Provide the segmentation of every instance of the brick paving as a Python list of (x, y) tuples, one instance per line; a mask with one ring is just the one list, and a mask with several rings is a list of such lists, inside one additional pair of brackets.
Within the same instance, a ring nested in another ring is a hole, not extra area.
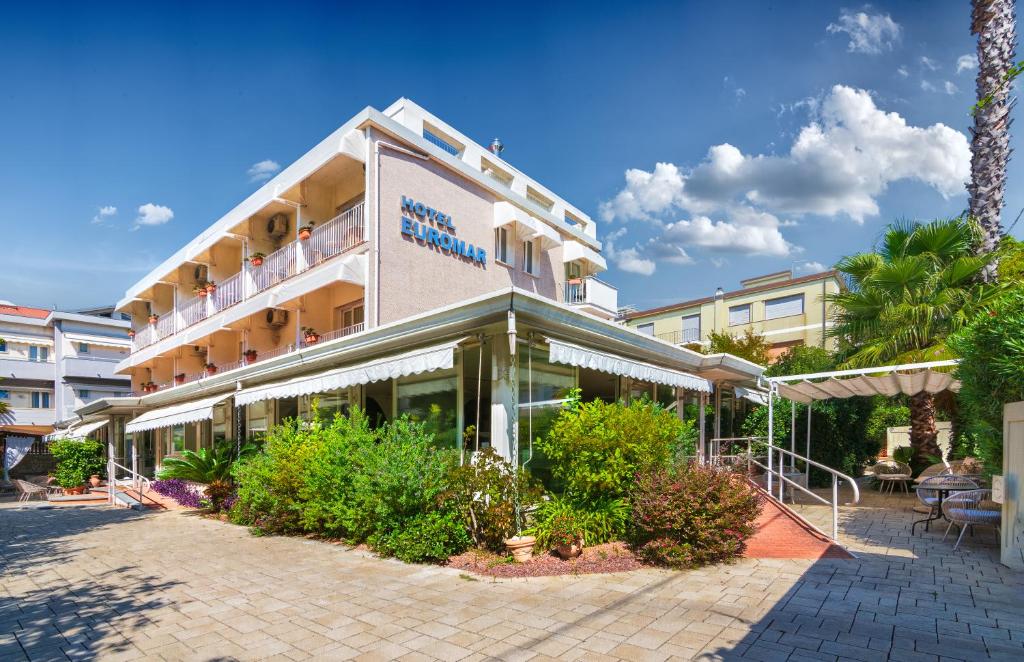
[[(330, 544), (302, 539), (253, 537), (242, 528), (178, 512), (0, 507), (0, 660), (131, 659), (204, 660), (246, 659), (479, 660), (655, 660), (682, 659), (823, 660), (936, 660), (1024, 659), (1024, 577), (997, 564), (992, 535), (980, 532), (955, 554), (939, 528), (910, 539), (911, 499), (868, 495), (861, 507), (844, 509), (842, 531), (857, 559), (743, 559), (734, 564), (688, 572), (645, 570), (625, 574), (494, 581), (432, 566), (411, 566)], [(806, 517), (817, 522), (824, 514), (809, 508)]]

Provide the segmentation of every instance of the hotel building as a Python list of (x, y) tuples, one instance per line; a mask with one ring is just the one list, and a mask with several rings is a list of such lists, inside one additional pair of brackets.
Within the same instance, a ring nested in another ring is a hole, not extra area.
[(841, 291), (845, 286), (838, 272), (831, 271), (796, 277), (789, 270), (741, 280), (741, 289), (725, 293), (720, 287), (714, 295), (648, 310), (627, 313), (624, 318), (626, 324), (640, 332), (677, 345), (707, 345), (712, 331), (741, 337), (748, 331), (764, 336), (770, 345), (770, 356), (774, 359), (793, 346), (821, 346), (831, 350), (835, 348), (835, 339), (827, 337), (827, 329), (831, 326), (832, 305), (826, 298)]
[(705, 356), (616, 323), (617, 291), (598, 277), (606, 265), (593, 219), (507, 162), (497, 140), (488, 150), (406, 98), (383, 110), (364, 109), (128, 289), (116, 308), (132, 316), (132, 349), (116, 370), (131, 379), (133, 395), (103, 399), (80, 408), (71, 434), (87, 425), (108, 442), (118, 478), (132, 470), (150, 476), (164, 457), (226, 440), (252, 439), (287, 417), (309, 418), (315, 405), (328, 414), (358, 404), (376, 421), (407, 415), (428, 425), (440, 445), (468, 449), (491, 445), (508, 458), (539, 465), (530, 445), (573, 387), (582, 387), (585, 397), (628, 398), (647, 395), (678, 409), (683, 400), (704, 398), (718, 385), (753, 382), (762, 368), (728, 355)]

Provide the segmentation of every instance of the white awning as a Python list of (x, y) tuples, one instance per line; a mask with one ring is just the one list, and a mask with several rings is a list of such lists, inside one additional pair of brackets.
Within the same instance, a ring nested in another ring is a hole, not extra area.
[(63, 430), (56, 430), (49, 434), (44, 436), (44, 441), (53, 441), (59, 439), (72, 439), (81, 440), (86, 439), (89, 435), (105, 426), (107, 422), (106, 420), (97, 421), (72, 425)]
[(562, 243), (561, 235), (552, 227), (546, 223), (531, 216), (526, 212), (506, 201), (501, 201), (494, 204), (494, 228), (510, 226), (515, 227), (520, 239), (525, 240), (541, 239), (542, 248), (546, 249)]
[(184, 403), (150, 411), (128, 422), (125, 428), (125, 433), (131, 433), (180, 425), (213, 418), (213, 409), (215, 405), (231, 397), (232, 393), (227, 393), (206, 398), (201, 400)]
[(363, 384), (439, 370), (454, 368), (454, 351), (462, 340), (445, 343), (363, 363), (331, 370), (313, 375), (297, 377), (286, 381), (244, 389), (235, 394), (236, 407), (264, 400), (293, 397), (315, 393), (321, 393)]
[(575, 240), (566, 240), (563, 245), (563, 262), (581, 261), (589, 265), (591, 271), (602, 271), (608, 268), (605, 258), (601, 254), (589, 247)]
[(53, 338), (15, 334), (4, 332), (0, 337), (8, 343), (18, 343), (39, 346), (51, 347), (54, 345)]
[[(813, 401), (858, 396), (869, 396), (882, 395), (890, 397), (901, 394), (912, 396), (924, 392), (933, 394), (948, 390), (956, 392), (960, 387), (960, 383), (950, 372), (939, 372), (929, 368), (908, 373), (893, 371), (886, 375), (876, 376), (861, 374), (847, 377), (822, 375), (827, 378), (822, 381), (799, 380), (792, 383), (778, 382), (778, 395), (786, 399), (806, 404)], [(871, 368), (874, 373), (884, 372), (887, 367)]]
[(131, 347), (131, 341), (127, 336), (119, 337), (96, 335), (92, 334), (70, 333), (64, 333), (64, 337), (72, 342), (79, 342), (94, 345), (112, 347), (123, 349)]
[(736, 397), (746, 399), (754, 404), (763, 405), (768, 405), (768, 396), (767, 392), (759, 390), (749, 389), (737, 386), (733, 388)]
[(711, 393), (712, 389), (709, 381), (691, 374), (625, 358), (612, 354), (553, 339), (547, 338), (550, 351), (549, 360), (553, 363), (561, 363), (627, 377), (634, 379), (691, 390)]

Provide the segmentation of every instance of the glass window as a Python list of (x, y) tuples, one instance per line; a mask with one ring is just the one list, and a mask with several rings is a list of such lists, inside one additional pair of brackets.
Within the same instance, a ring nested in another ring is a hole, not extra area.
[(261, 437), (268, 431), (270, 420), (271, 406), (269, 401), (261, 401), (250, 404), (246, 406), (247, 429), (247, 435), (253, 437)]
[(84, 400), (90, 398), (91, 394), (90, 390), (86, 389), (81, 389), (80, 392), (80, 398)]
[(88, 344), (83, 342), (84, 343), (79, 343), (79, 352), (82, 353), (88, 353), (89, 351), (89, 346)]
[(31, 404), (32, 408), (40, 408), (40, 392), (31, 392)]
[(364, 319), (364, 306), (362, 301), (354, 304), (348, 304), (335, 308), (335, 327), (350, 332), (355, 332), (361, 330)]
[(524, 254), (524, 259), (523, 270), (530, 274), (535, 274), (535, 245), (534, 241), (529, 240), (523, 242)]
[(5, 340), (1, 339), (0, 340), (0, 352), (7, 352), (7, 344)]
[(646, 397), (646, 399), (651, 400), (654, 395), (654, 388), (653, 384), (631, 379), (629, 382), (629, 395), (630, 401), (640, 400)]
[(642, 334), (653, 336), (654, 334), (654, 323), (646, 323), (637, 325), (636, 329)]
[(39, 408), (46, 409), (50, 408), (50, 394), (47, 392), (43, 392), (33, 391), (31, 394), (31, 408)]
[(508, 233), (507, 228), (503, 227), (495, 229), (495, 259), (500, 262), (507, 263), (509, 262), (508, 248)]
[(222, 403), (215, 406), (213, 410), (213, 415), (211, 423), (211, 430), (212, 438), (215, 444), (231, 438), (231, 415), (230, 408), (227, 403)]
[(423, 377), (402, 378), (397, 385), (397, 416), (408, 415), (411, 420), (424, 423), (426, 431), (434, 435), (434, 444), (440, 448), (459, 448), (461, 441), (458, 426), (458, 377), (454, 371), (446, 371), (440, 376), (435, 372)]
[(348, 415), (351, 400), (347, 389), (326, 392), (303, 396), (300, 408), (300, 417), (307, 421), (312, 420), (314, 409), (319, 413), (321, 420), (329, 422), (338, 414), (344, 416)]
[(796, 295), (772, 299), (765, 301), (765, 319), (775, 319), (790, 316), (802, 315), (804, 311), (804, 294)]
[(741, 304), (743, 305), (731, 306), (729, 309), (729, 325), (734, 326), (738, 325), (749, 324), (751, 320), (751, 304)]
[(10, 398), (10, 394), (8, 390), (0, 390), (0, 399), (7, 400), (11, 399)]
[(178, 425), (171, 428), (168, 438), (168, 443), (167, 454), (174, 454), (183, 452), (185, 449), (185, 425)]
[(523, 344), (519, 350), (519, 434), (519, 462), (528, 467), (532, 474), (550, 487), (552, 480), (548, 461), (536, 447), (536, 440), (545, 436), (560, 412), (570, 390), (576, 386), (576, 372), (572, 366), (550, 363), (548, 349), (542, 346), (530, 348)]

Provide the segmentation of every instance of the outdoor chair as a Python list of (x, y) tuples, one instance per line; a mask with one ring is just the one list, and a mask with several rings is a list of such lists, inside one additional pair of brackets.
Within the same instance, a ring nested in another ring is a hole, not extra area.
[(873, 465), (870, 470), (874, 478), (878, 483), (880, 492), (884, 494), (888, 488), (888, 494), (893, 494), (895, 488), (897, 483), (901, 485), (904, 492), (910, 494), (906, 483), (912, 479), (912, 471), (908, 464), (891, 460), (882, 460)]
[(26, 480), (31, 483), (46, 488), (48, 494), (54, 494), (58, 495), (63, 494), (63, 488), (56, 484), (54, 477), (46, 475), (41, 475), (39, 476), (27, 476)]
[(927, 479), (937, 476), (951, 473), (948, 466), (943, 462), (933, 464), (923, 470), (915, 479), (915, 483), (920, 483)]
[(48, 500), (48, 492), (45, 487), (20, 479), (14, 479), (13, 481), (19, 494), (18, 502), (28, 502), (33, 495), (37, 495), (44, 500)]
[(945, 499), (942, 505), (943, 514), (951, 522), (943, 538), (944, 540), (949, 531), (954, 524), (960, 528), (960, 533), (953, 550), (957, 550), (965, 533), (969, 528), (973, 531), (975, 525), (985, 525), (994, 527), (998, 535), (1000, 534), (1001, 516), (1001, 508), (991, 500), (992, 492), (986, 488), (953, 494)]
[(919, 500), (929, 510), (929, 518), (920, 522), (926, 524), (926, 531), (928, 522), (938, 519), (942, 514), (941, 508), (945, 499), (952, 493), (979, 489), (977, 483), (967, 478), (951, 475), (940, 475), (928, 478), (919, 484), (915, 489)]

